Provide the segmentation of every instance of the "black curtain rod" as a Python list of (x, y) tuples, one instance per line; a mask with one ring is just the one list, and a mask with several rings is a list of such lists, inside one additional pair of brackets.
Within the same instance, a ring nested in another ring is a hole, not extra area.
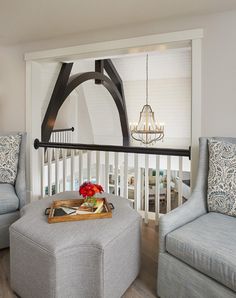
[(127, 147), (123, 146), (105, 145), (89, 144), (71, 143), (67, 143), (45, 142), (41, 142), (37, 139), (35, 139), (34, 144), (34, 148), (37, 149), (41, 147), (42, 148), (50, 148), (73, 149), (83, 150), (98, 151), (120, 152), (129, 153), (150, 154), (157, 155), (180, 156), (190, 157), (188, 158), (191, 159), (191, 147), (188, 148), (190, 149), (179, 149), (161, 148), (139, 147), (131, 147), (133, 146)]

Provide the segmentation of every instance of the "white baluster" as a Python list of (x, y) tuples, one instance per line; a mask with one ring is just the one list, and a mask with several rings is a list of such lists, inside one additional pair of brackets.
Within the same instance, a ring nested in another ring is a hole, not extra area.
[(134, 190), (134, 207), (137, 211), (141, 209), (141, 200), (140, 177), (139, 160), (139, 155), (136, 153), (134, 156)]
[(146, 224), (148, 223), (148, 219), (149, 203), (149, 156), (147, 153), (145, 156), (145, 216), (144, 220)]
[(67, 176), (66, 178), (67, 174), (67, 149), (63, 149), (62, 153), (63, 155), (63, 191), (66, 191), (66, 180)]
[(79, 180), (78, 178), (79, 182), (79, 184), (80, 186), (83, 182), (83, 152), (81, 149), (79, 152)]
[(160, 204), (160, 178), (159, 174), (160, 170), (160, 157), (158, 154), (156, 157), (156, 172), (155, 187), (156, 185), (155, 194), (155, 223), (157, 226), (159, 222)]
[(87, 151), (87, 180), (90, 181), (91, 179), (91, 151)]
[(124, 153), (124, 183), (123, 181), (124, 185), (123, 196), (128, 199), (128, 153)]
[(48, 160), (48, 195), (51, 196), (52, 194), (52, 176), (51, 178), (52, 174), (52, 166), (51, 162), (52, 156), (52, 150), (51, 148), (47, 148)]
[(105, 187), (104, 185), (105, 191), (109, 193), (109, 152), (105, 152)]
[(71, 172), (70, 179), (71, 177), (70, 181), (71, 179), (70, 184), (70, 188), (72, 192), (74, 189), (74, 158), (75, 152), (72, 148), (71, 150), (71, 163), (70, 168)]
[(100, 151), (96, 151), (96, 183), (98, 183), (99, 185), (100, 181)]
[(167, 213), (171, 211), (171, 156), (167, 156)]
[(115, 195), (118, 195), (119, 194), (118, 190), (119, 186), (119, 177), (118, 179), (119, 175), (119, 154), (120, 153), (116, 152), (114, 154), (114, 180), (115, 186), (114, 184), (115, 190)]
[(179, 207), (182, 203), (183, 187), (182, 183), (183, 177), (183, 159), (181, 155), (179, 158), (179, 172), (178, 187), (178, 205)]
[(59, 191), (59, 159), (60, 149), (56, 148), (55, 149), (55, 193), (58, 193)]
[(41, 197), (42, 199), (45, 195), (44, 180), (44, 166), (45, 168), (44, 160), (45, 152), (45, 148), (40, 148), (41, 160)]

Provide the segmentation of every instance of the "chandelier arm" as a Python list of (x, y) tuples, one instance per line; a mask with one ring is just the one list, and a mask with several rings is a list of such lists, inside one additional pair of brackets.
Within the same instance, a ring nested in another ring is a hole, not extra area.
[(131, 132), (131, 134), (132, 138), (136, 140), (137, 141), (143, 142), (142, 141), (142, 140), (135, 137), (135, 132)]
[[(153, 139), (152, 137), (151, 139), (151, 134), (139, 132), (137, 131), (132, 130), (134, 131), (131, 131), (131, 134), (132, 138), (143, 143), (144, 144), (150, 144), (157, 141), (162, 140), (164, 137), (164, 132), (157, 133)], [(139, 137), (139, 139), (136, 135), (137, 133), (140, 137), (140, 135), (144, 135), (145, 138)], [(148, 134), (150, 137), (150, 138), (148, 138)]]

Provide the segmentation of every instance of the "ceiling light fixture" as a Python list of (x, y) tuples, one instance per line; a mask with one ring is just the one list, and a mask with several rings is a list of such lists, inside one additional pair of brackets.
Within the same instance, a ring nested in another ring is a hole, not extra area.
[(148, 103), (148, 53), (146, 56), (146, 103), (143, 107), (140, 113), (140, 115), (138, 123), (136, 123), (130, 124), (130, 128), (131, 136), (134, 140), (139, 141), (144, 144), (147, 145), (155, 143), (156, 141), (163, 140), (164, 136), (164, 124), (159, 124), (155, 119), (154, 113), (151, 107)]

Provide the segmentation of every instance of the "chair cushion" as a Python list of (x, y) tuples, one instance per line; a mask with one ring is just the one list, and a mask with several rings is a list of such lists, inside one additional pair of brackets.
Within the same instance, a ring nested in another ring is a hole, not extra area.
[(10, 184), (0, 184), (0, 214), (3, 214), (12, 212), (16, 211), (19, 207), (19, 200), (15, 192), (14, 186)]
[(18, 135), (8, 135), (0, 136), (0, 182), (14, 184), (16, 179), (17, 174), (18, 160), (20, 148), (21, 138), (21, 134), (16, 134)]
[(168, 234), (166, 240), (166, 248), (169, 253), (179, 259), (203, 273), (235, 291), (236, 291), (236, 218), (218, 213), (211, 212), (206, 214), (178, 229)]
[(208, 139), (209, 153), (209, 163), (208, 186), (208, 207), (209, 211), (217, 212), (233, 216), (236, 216), (236, 151), (236, 145), (228, 142), (212, 139)]

